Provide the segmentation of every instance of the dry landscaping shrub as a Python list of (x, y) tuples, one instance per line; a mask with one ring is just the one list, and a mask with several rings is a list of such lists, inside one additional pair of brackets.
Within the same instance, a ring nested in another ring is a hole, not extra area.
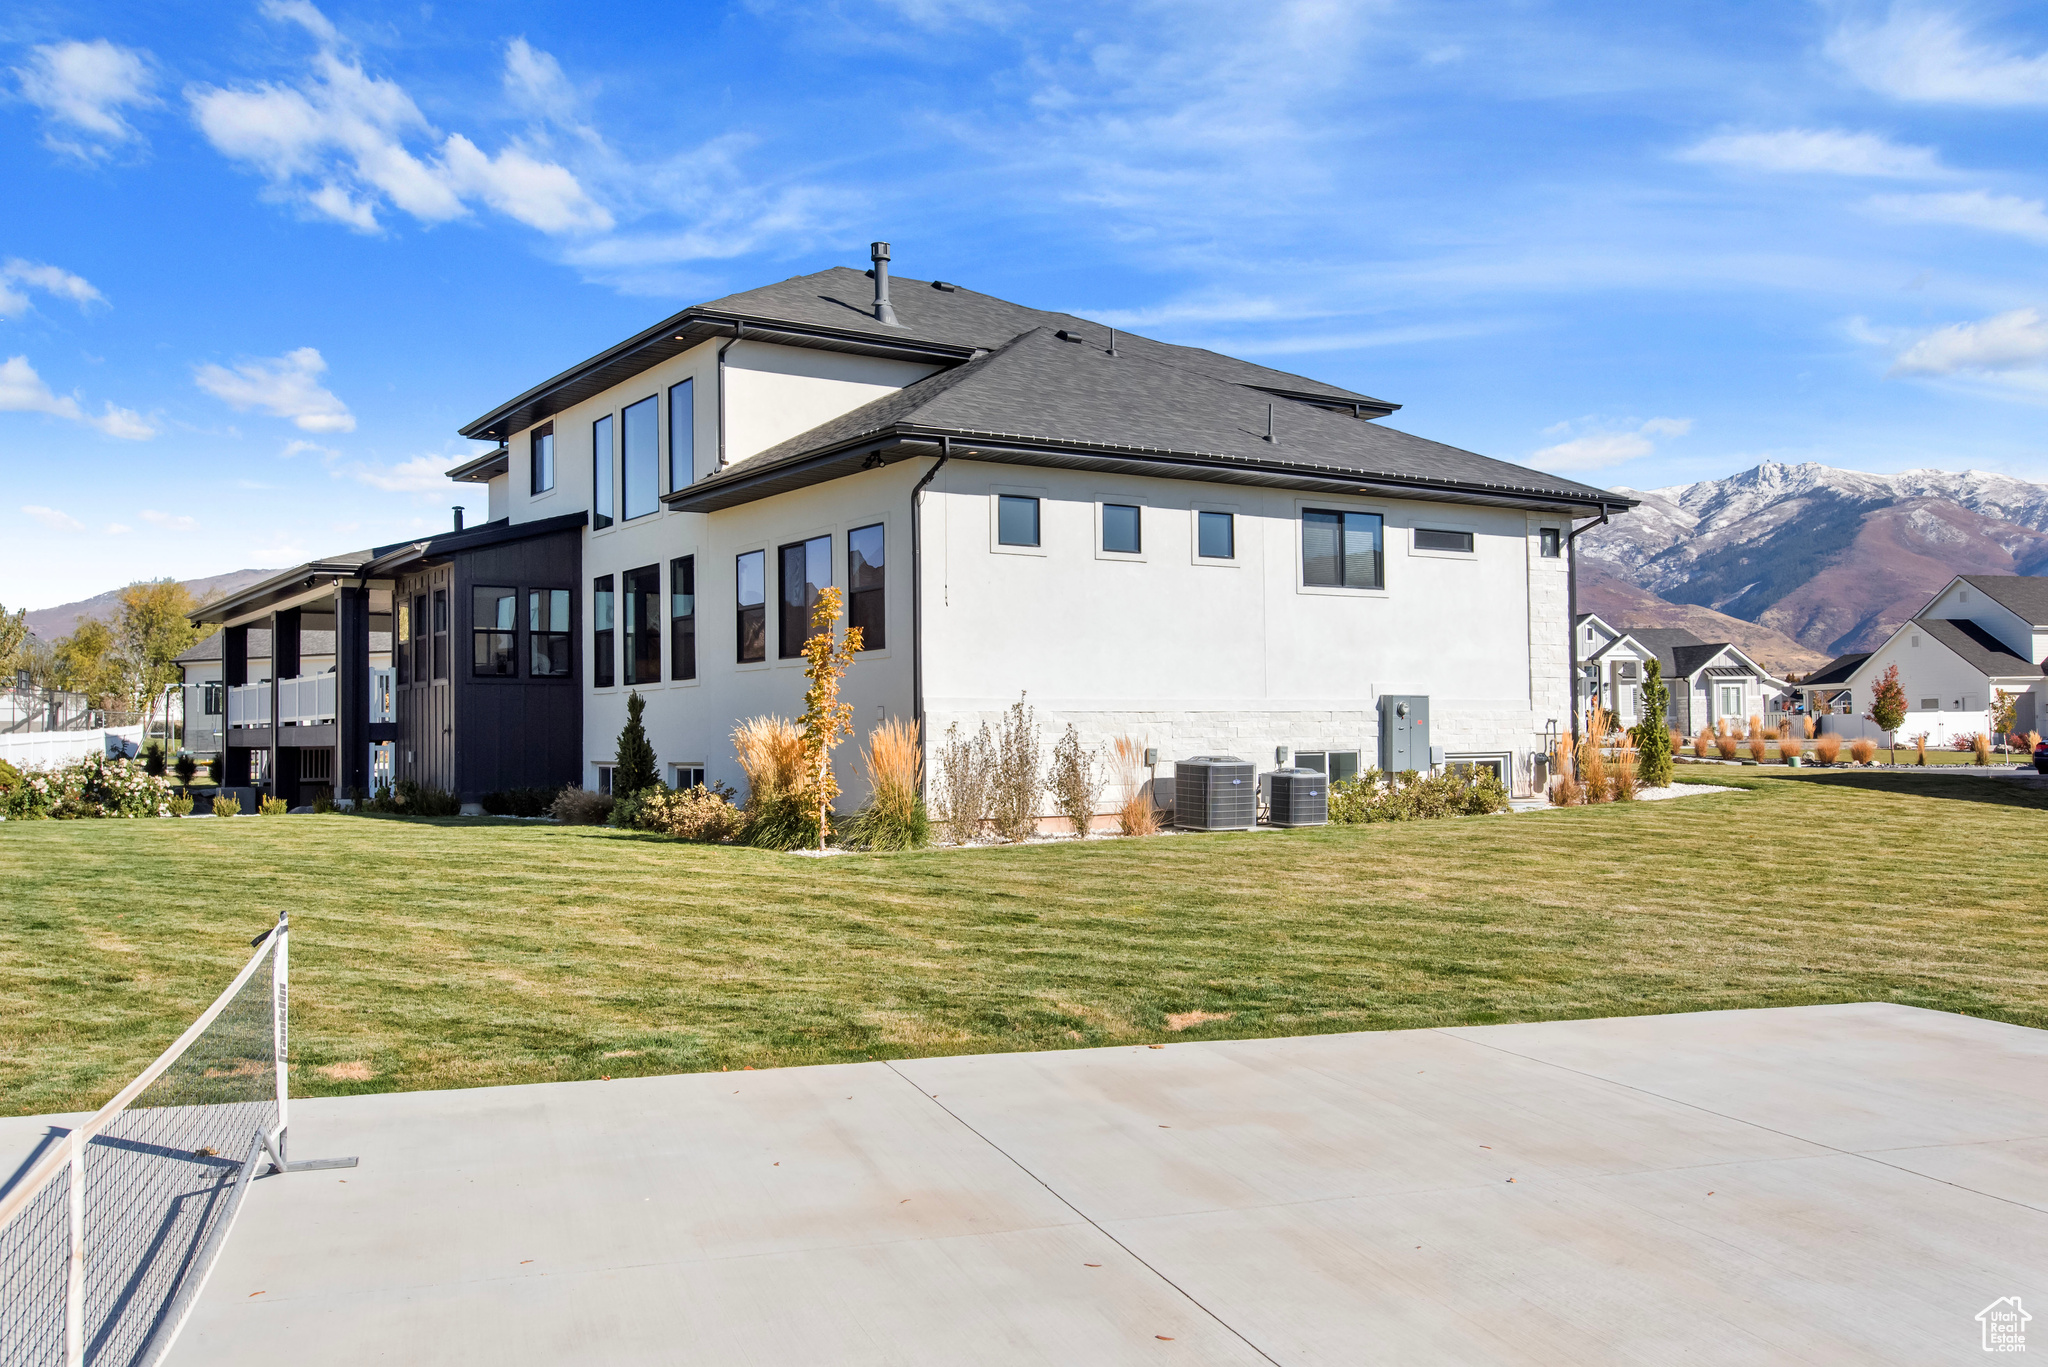
[(1724, 729), (1715, 736), (1714, 741), (1720, 758), (1724, 760), (1734, 760), (1738, 757), (1743, 740), (1730, 730)]
[(941, 805), (940, 820), (949, 841), (957, 846), (970, 844), (980, 837), (988, 814), (996, 765), (994, 743), (986, 722), (972, 739), (962, 737), (956, 723), (949, 725), (945, 741), (938, 753), (938, 783)]
[(1703, 726), (1694, 739), (1692, 748), (1696, 757), (1705, 759), (1714, 745), (1714, 734)]
[(1087, 837), (1105, 785), (1104, 775), (1099, 771), (1096, 752), (1082, 748), (1076, 728), (1070, 723), (1055, 746), (1045, 785), (1053, 796), (1055, 808), (1072, 824), (1076, 840)]
[(258, 804), (258, 814), (265, 817), (287, 815), (289, 810), (288, 803), (282, 797), (268, 796), (261, 798)]
[(2024, 737), (2026, 749), (2030, 752), (2040, 745), (2042, 737), (2040, 732), (2031, 729)]
[(1760, 764), (1764, 763), (1768, 755), (1769, 739), (1760, 728), (1751, 732), (1747, 742), (1747, 747), (1754, 761)]
[(1877, 747), (1874, 741), (1865, 737), (1859, 737), (1852, 741), (1849, 747), (1852, 759), (1859, 764), (1867, 764), (1872, 761)]
[[(1584, 792), (1577, 775), (1572, 745), (1569, 737), (1561, 735), (1554, 747), (1552, 758), (1552, 777), (1548, 794), (1550, 802), (1557, 806), (1580, 805), (1584, 800)], [(1334, 804), (1336, 794), (1333, 790), (1332, 798)]]
[(1599, 738), (1590, 735), (1580, 746), (1578, 771), (1584, 794), (1584, 801), (1588, 803), (1601, 803), (1610, 799), (1610, 786), (1606, 760)]
[(229, 794), (215, 797), (211, 803), (212, 814), (216, 817), (236, 817), (242, 813), (239, 795)]
[(550, 807), (550, 814), (559, 822), (569, 825), (599, 825), (607, 821), (615, 804), (612, 797), (577, 787), (565, 787), (557, 795)]
[(1152, 796), (1147, 786), (1144, 758), (1145, 747), (1141, 739), (1126, 735), (1116, 738), (1112, 744), (1111, 759), (1118, 785), (1123, 795), (1117, 811), (1119, 831), (1124, 836), (1148, 836), (1158, 833), (1159, 822)]
[(738, 761), (748, 780), (749, 790), (745, 808), (746, 826), (741, 838), (747, 844), (763, 848), (787, 850), (814, 844), (818, 837), (817, 815), (809, 809), (804, 790), (806, 751), (804, 735), (793, 722), (778, 716), (762, 716), (743, 721), (732, 734)]
[(1843, 743), (1840, 734), (1828, 733), (1819, 736), (1815, 739), (1814, 748), (1815, 758), (1824, 764), (1832, 765), (1837, 762)]
[(995, 758), (989, 814), (996, 835), (1005, 842), (1021, 842), (1036, 834), (1043, 788), (1041, 747), (1035, 712), (1021, 699), (1010, 707), (995, 732)]
[(1765, 735), (1765, 729), (1761, 716), (1752, 713), (1748, 718), (1747, 737), (1754, 738)]
[(864, 753), (870, 781), (870, 796), (867, 805), (854, 817), (847, 830), (848, 841), (872, 850), (899, 850), (921, 848), (930, 843), (932, 824), (921, 794), (922, 762), (916, 723), (892, 718), (870, 730)]
[(1991, 743), (1988, 734), (1979, 731), (1974, 739), (1975, 760), (1977, 764), (1989, 766), (1991, 760)]
[(178, 796), (170, 799), (168, 805), (171, 816), (182, 817), (189, 815), (193, 811), (195, 804), (194, 800), (191, 796), (182, 793)]
[(1638, 794), (1640, 765), (1638, 751), (1632, 740), (1625, 736), (1617, 749), (1611, 783), (1613, 801), (1633, 801)]
[(1366, 770), (1355, 778), (1332, 783), (1329, 788), (1330, 818), (1334, 824), (1362, 824), (1486, 814), (1511, 810), (1512, 805), (1500, 779), (1489, 769), (1449, 769), (1425, 776), (1411, 770), (1383, 780), (1379, 770)]
[(726, 785), (698, 786), (675, 791), (659, 785), (643, 791), (634, 805), (633, 827), (689, 841), (712, 843), (733, 840), (744, 827), (744, 815), (731, 801), (737, 792)]
[(1778, 745), (1780, 761), (1788, 762), (1802, 758), (1806, 745), (1806, 741), (1797, 728), (1788, 728), (1786, 733), (1780, 740)]
[(1670, 742), (1673, 753), (1677, 753), (1685, 748), (1687, 743), (1685, 738), (1677, 728), (1673, 727), (1670, 731)]
[(1913, 737), (1918, 765), (1923, 767), (1927, 764), (1926, 751), (1926, 745), (1930, 733), (1922, 732)]

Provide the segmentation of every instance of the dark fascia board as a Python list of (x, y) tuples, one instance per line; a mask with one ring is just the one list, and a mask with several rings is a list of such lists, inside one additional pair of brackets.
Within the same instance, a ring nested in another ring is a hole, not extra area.
[(1587, 516), (1636, 506), (1637, 500), (1611, 494), (1583, 499), (1530, 491), (1363, 474), (1325, 468), (1251, 465), (1235, 458), (1037, 443), (965, 433), (940, 433), (901, 428), (865, 437), (756, 472), (740, 470), (662, 497), (668, 507), (691, 512), (714, 512), (910, 458), (936, 456), (949, 447), (952, 458), (1169, 478), (1201, 482), (1337, 493), (1362, 493)]
[(460, 429), (464, 437), (508, 441), (512, 435), (708, 340), (739, 336), (857, 354), (929, 361), (938, 365), (970, 360), (979, 348), (905, 338), (900, 341), (859, 332), (702, 309), (691, 308), (543, 382)]
[(354, 577), (370, 556), (365, 552), (356, 557), (337, 558), (308, 562), (227, 597), (201, 606), (188, 615), (195, 624), (220, 623), (296, 596), (310, 588), (322, 577)]
[(359, 578), (386, 577), (398, 569), (416, 562), (434, 560), (477, 549), (580, 529), (588, 522), (588, 511), (577, 512), (520, 524), (501, 521), (464, 531), (378, 549), (374, 557), (360, 567)]
[(509, 468), (508, 448), (502, 445), (497, 448), (447, 471), (446, 475), (449, 479), (460, 482), (487, 483), (490, 479), (508, 472)]

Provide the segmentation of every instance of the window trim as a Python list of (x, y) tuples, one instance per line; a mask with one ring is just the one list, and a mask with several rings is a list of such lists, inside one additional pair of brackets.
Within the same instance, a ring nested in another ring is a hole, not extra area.
[[(1243, 510), (1239, 505), (1213, 503), (1195, 503), (1190, 510), (1190, 562), (1197, 566), (1224, 568), (1241, 567), (1245, 557), (1243, 529), (1239, 524), (1246, 520)], [(1229, 558), (1209, 557), (1201, 554), (1201, 518), (1204, 513), (1225, 515), (1231, 518), (1232, 554)]]
[[(1388, 505), (1338, 497), (1317, 497), (1293, 499), (1293, 577), (1297, 594), (1313, 596), (1332, 596), (1364, 599), (1391, 597), (1392, 557), (1387, 554), (1387, 536), (1390, 520)], [(1354, 587), (1346, 585), (1312, 585), (1306, 582), (1305, 543), (1306, 524), (1304, 515), (1309, 512), (1351, 512), (1375, 515), (1381, 518), (1381, 588)]]
[[(815, 609), (807, 594), (803, 621), (794, 652), (787, 650), (785, 611), (785, 556), (790, 550), (801, 549), (805, 557), (806, 584), (810, 582), (808, 578), (810, 547), (820, 540), (827, 542), (823, 558), (827, 575), (836, 575), (834, 543), (837, 539), (833, 532), (827, 530), (802, 534), (794, 541), (777, 544), (775, 567), (776, 573), (774, 602), (776, 607), (776, 659), (781, 662), (803, 661), (802, 643), (808, 639), (810, 618)], [(820, 590), (832, 587), (838, 582), (833, 578), (820, 585)], [(845, 602), (842, 594), (842, 627), (844, 623)]]
[[(991, 553), (1043, 557), (1047, 554), (1045, 543), (1047, 534), (1046, 504), (1050, 501), (1048, 488), (1041, 486), (992, 485), (988, 496), (989, 518), (989, 548)], [(1001, 541), (1000, 522), (1001, 499), (1005, 497), (1031, 498), (1038, 503), (1038, 544), (1029, 546), (1006, 544)]]
[[(558, 467), (553, 425), (551, 420), (532, 428), (528, 433), (529, 459), (529, 499), (551, 495), (557, 487)], [(547, 441), (546, 482), (541, 482), (540, 442)]]
[[(1419, 522), (1411, 523), (1407, 529), (1408, 554), (1413, 557), (1473, 562), (1478, 561), (1481, 530), (1476, 524), (1463, 521), (1431, 518), (1427, 523)], [(1472, 539), (1472, 550), (1458, 550), (1423, 547), (1417, 544), (1416, 533), (1425, 531), (1464, 533)], [(1385, 534), (1383, 530), (1382, 542), (1384, 551)]]
[(429, 588), (430, 609), (433, 613), (430, 646), (432, 661), (432, 682), (436, 684), (452, 684), (452, 651), (453, 621), (452, 584)]
[[(1145, 533), (1145, 504), (1139, 496), (1115, 494), (1097, 494), (1093, 500), (1093, 517), (1094, 525), (1093, 546), (1094, 558), (1101, 560), (1144, 563), (1148, 558)], [(1109, 507), (1134, 508), (1138, 515), (1138, 551), (1113, 551), (1106, 548), (1106, 512)], [(1040, 540), (1044, 540), (1043, 507), (1041, 502), (1040, 515)]]
[(684, 773), (695, 773), (697, 782), (693, 786), (708, 784), (708, 765), (701, 761), (673, 762), (667, 764), (669, 776), (669, 786), (676, 791), (685, 791), (685, 786), (681, 781)]
[(1512, 790), (1514, 767), (1512, 756), (1508, 753), (1497, 751), (1446, 753), (1440, 771), (1448, 773), (1460, 765), (1476, 768), (1484, 766), (1497, 766), (1497, 774), (1503, 786)]
[[(886, 518), (848, 526), (844, 533), (845, 543), (845, 585), (843, 591), (845, 625), (850, 628), (854, 625), (853, 609), (856, 593), (871, 593), (880, 595), (882, 639), (881, 645), (864, 645), (860, 653), (863, 658), (888, 659), (888, 639), (889, 625), (888, 596), (889, 527)], [(879, 529), (883, 539), (882, 584), (878, 587), (858, 590), (854, 589), (853, 556), (853, 540), (855, 533)]]

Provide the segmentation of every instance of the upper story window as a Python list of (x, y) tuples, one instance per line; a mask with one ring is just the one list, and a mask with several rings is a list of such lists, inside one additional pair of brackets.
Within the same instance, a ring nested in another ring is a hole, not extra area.
[(864, 651), (886, 649), (885, 574), (885, 528), (881, 523), (852, 529), (848, 534), (848, 627), (862, 630)]
[(558, 589), (533, 589), (528, 592), (529, 676), (534, 677), (567, 677), (571, 672), (570, 591)]
[(411, 639), (413, 614), (410, 603), (404, 594), (394, 594), (394, 627), (392, 635), (395, 678), (396, 685), (404, 685), (410, 682)]
[(592, 457), (593, 478), (592, 517), (591, 524), (594, 530), (612, 526), (615, 506), (613, 476), (614, 463), (613, 418), (609, 414), (593, 422)]
[(674, 490), (683, 488), (694, 482), (694, 411), (692, 382), (686, 379), (669, 389), (669, 489)]
[(1205, 558), (1235, 559), (1234, 534), (1234, 514), (1227, 512), (1203, 511), (1198, 513), (1198, 555)]
[(412, 595), (412, 607), (414, 682), (420, 684), (428, 683), (430, 676), (430, 645), (428, 597), (425, 593)]
[(1426, 528), (1417, 528), (1412, 532), (1415, 549), (1471, 553), (1474, 549), (1474, 533), (1467, 531)]
[(432, 658), (434, 680), (440, 681), (449, 679), (451, 669), (449, 592), (445, 589), (434, 589), (432, 596), (433, 617)]
[(1104, 504), (1101, 511), (1102, 525), (1102, 550), (1106, 552), (1136, 554), (1142, 552), (1141, 511), (1137, 505)]
[(671, 678), (677, 680), (690, 680), (696, 678), (696, 637), (694, 555), (672, 559), (670, 569), (670, 634)]
[(757, 550), (736, 556), (737, 661), (742, 664), (765, 661), (765, 551)]
[(201, 684), (202, 696), (202, 714), (208, 716), (219, 716), (223, 714), (224, 690), (226, 685), (217, 681), (208, 681)]
[(473, 587), (472, 594), (473, 675), (483, 677), (517, 677), (517, 591), (510, 587)]
[(998, 511), (997, 515), (998, 545), (1036, 547), (1040, 545), (1040, 501), (1037, 497), (1004, 494), (998, 496)]
[(655, 398), (651, 396), (624, 409), (621, 415), (621, 462), (623, 473), (623, 520), (631, 520), (659, 510), (659, 462), (658, 407)]
[(1539, 551), (1542, 558), (1559, 558), (1561, 554), (1561, 534), (1559, 529), (1546, 527), (1539, 530)]
[(530, 437), (530, 494), (536, 495), (552, 490), (555, 486), (555, 456), (553, 431), (551, 422), (534, 429)]
[(592, 687), (611, 688), (615, 682), (614, 621), (614, 576), (605, 574), (593, 580), (592, 641)]
[(1302, 513), (1303, 581), (1305, 585), (1362, 589), (1383, 588), (1383, 518), (1378, 514), (1310, 509)]
[(779, 657), (792, 658), (801, 655), (804, 641), (809, 634), (809, 620), (823, 590), (831, 585), (831, 537), (825, 536), (779, 547), (780, 572)]
[(661, 673), (661, 608), (658, 564), (627, 571), (624, 575), (625, 641), (625, 683), (632, 684), (660, 682)]

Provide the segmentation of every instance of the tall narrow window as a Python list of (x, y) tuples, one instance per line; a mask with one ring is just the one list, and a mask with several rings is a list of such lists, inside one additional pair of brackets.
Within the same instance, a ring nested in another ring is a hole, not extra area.
[(410, 673), (412, 622), (411, 605), (404, 595), (398, 593), (395, 597), (395, 619), (392, 637), (396, 685), (402, 685), (410, 683)]
[(1040, 543), (1040, 516), (1039, 499), (1027, 496), (998, 495), (998, 544), (1010, 546), (1037, 547)]
[(651, 396), (624, 409), (622, 413), (621, 463), (623, 471), (623, 520), (631, 520), (659, 510), (659, 463), (658, 406), (655, 398)]
[(737, 659), (740, 664), (765, 661), (765, 550), (739, 554), (736, 559)]
[(1203, 511), (1198, 513), (1198, 555), (1203, 558), (1234, 559), (1234, 514), (1227, 512)]
[(592, 527), (596, 529), (612, 526), (615, 506), (613, 476), (614, 464), (613, 419), (608, 415), (595, 421), (593, 425), (592, 454), (593, 470)]
[(848, 625), (863, 631), (863, 650), (886, 649), (885, 578), (885, 529), (881, 523), (851, 530), (848, 535)]
[(1135, 505), (1103, 504), (1102, 509), (1102, 550), (1111, 553), (1140, 553), (1142, 549), (1140, 508)]
[(414, 679), (415, 684), (426, 684), (430, 677), (430, 645), (428, 595), (421, 593), (412, 596), (412, 608)]
[(781, 581), (779, 652), (780, 658), (792, 658), (801, 654), (803, 643), (809, 633), (809, 619), (823, 589), (831, 585), (831, 538), (827, 536), (779, 547)]
[(614, 621), (614, 576), (604, 575), (594, 579), (592, 618), (592, 650), (591, 671), (594, 688), (611, 688), (615, 684)]
[(450, 678), (450, 649), (449, 594), (447, 589), (434, 589), (433, 593), (432, 644), (433, 677), (437, 682)]
[(687, 379), (669, 388), (669, 487), (672, 491), (686, 487), (694, 482), (694, 411), (692, 382)]
[(625, 683), (632, 684), (659, 682), (661, 677), (661, 623), (659, 565), (650, 565), (625, 572), (623, 576), (626, 644)]
[(1382, 518), (1376, 514), (1306, 509), (1302, 515), (1303, 581), (1305, 585), (1376, 589), (1382, 587)]
[(528, 593), (529, 677), (567, 677), (571, 672), (570, 591), (558, 589), (533, 589)]
[(1539, 550), (1541, 558), (1561, 558), (1561, 534), (1559, 529), (1546, 527), (1539, 530)]
[(555, 488), (555, 457), (552, 424), (546, 423), (533, 430), (530, 439), (530, 494), (537, 495)]
[(483, 677), (512, 677), (517, 675), (517, 624), (516, 620), (517, 594), (514, 588), (472, 587), (472, 674)]
[(677, 680), (696, 679), (696, 644), (694, 556), (684, 556), (672, 560), (670, 570), (670, 632), (671, 678)]

